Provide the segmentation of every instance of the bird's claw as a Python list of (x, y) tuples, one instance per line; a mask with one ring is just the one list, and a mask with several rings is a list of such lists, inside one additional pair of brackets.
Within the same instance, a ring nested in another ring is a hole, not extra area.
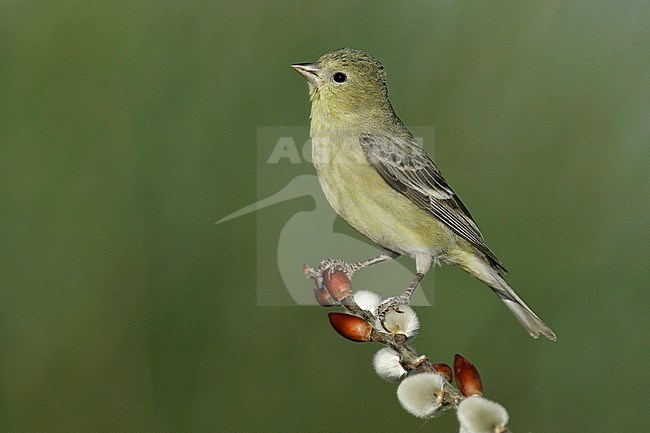
[(404, 312), (398, 308), (401, 306), (408, 306), (410, 303), (410, 297), (403, 295), (392, 297), (387, 299), (380, 304), (377, 309), (377, 317), (382, 327), (386, 332), (390, 332), (385, 325), (385, 319), (389, 312), (393, 311), (400, 314)]
[(341, 259), (323, 259), (319, 265), (318, 271), (322, 274), (326, 269), (330, 269), (333, 271), (343, 271), (350, 280), (358, 269), (354, 263), (349, 263)]

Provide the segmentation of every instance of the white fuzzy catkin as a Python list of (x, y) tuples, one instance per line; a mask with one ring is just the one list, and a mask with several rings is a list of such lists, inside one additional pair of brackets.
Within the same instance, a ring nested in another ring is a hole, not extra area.
[(360, 291), (355, 291), (353, 295), (354, 299), (356, 303), (360, 308), (369, 312), (375, 316), (379, 305), (381, 303), (381, 299), (380, 295), (370, 291), (362, 290)]
[[(392, 310), (387, 313), (383, 323), (383, 327), (393, 334), (398, 334), (400, 333), (405, 335), (409, 338), (413, 338), (417, 335), (420, 325), (417, 315), (411, 307), (399, 305), (398, 309), (402, 312), (397, 312)], [(382, 327), (380, 323), (378, 327)]]
[(441, 375), (432, 372), (412, 375), (403, 380), (399, 386), (397, 392), (397, 396), (403, 408), (416, 417), (425, 419), (434, 417), (439, 415), (443, 397), (444, 387), (444, 380)]
[(507, 412), (504, 407), (497, 403), (477, 395), (466, 398), (462, 401), (458, 407), (457, 414), (460, 425), (460, 433), (502, 433), (508, 431), (506, 427), (509, 418)]
[(373, 361), (373, 365), (377, 374), (383, 379), (389, 382), (395, 383), (400, 381), (407, 373), (400, 363), (400, 356), (395, 350), (386, 347), (379, 350), (374, 356)]

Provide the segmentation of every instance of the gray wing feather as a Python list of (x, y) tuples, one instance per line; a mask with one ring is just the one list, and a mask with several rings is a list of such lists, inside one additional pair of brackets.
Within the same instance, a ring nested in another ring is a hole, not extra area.
[(379, 135), (364, 134), (361, 138), (360, 142), (367, 160), (390, 186), (407, 197), (420, 207), (429, 212), (446, 225), (456, 234), (467, 241), (481, 251), (496, 268), (502, 272), (507, 272), (505, 268), (486, 244), (476, 224), (467, 209), (448, 184), (435, 164), (418, 144), (413, 137), (398, 138)]

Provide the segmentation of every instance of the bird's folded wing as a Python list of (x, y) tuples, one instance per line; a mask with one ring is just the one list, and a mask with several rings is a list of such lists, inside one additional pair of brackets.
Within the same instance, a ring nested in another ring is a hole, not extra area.
[(391, 187), (440, 220), (456, 234), (470, 243), (483, 253), (496, 268), (503, 272), (507, 272), (504, 267), (484, 241), (483, 237), (469, 212), (445, 180), (435, 164), (418, 144), (413, 137), (389, 137), (382, 135), (364, 134), (360, 140), (362, 149), (368, 161)]

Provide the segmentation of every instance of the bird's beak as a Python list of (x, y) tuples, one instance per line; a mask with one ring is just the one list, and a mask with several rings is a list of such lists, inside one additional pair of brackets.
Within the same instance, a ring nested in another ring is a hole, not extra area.
[(300, 63), (291, 65), (292, 68), (299, 73), (312, 85), (316, 86), (320, 83), (321, 79), (320, 74), (320, 70), (318, 67), (318, 62), (312, 63)]

